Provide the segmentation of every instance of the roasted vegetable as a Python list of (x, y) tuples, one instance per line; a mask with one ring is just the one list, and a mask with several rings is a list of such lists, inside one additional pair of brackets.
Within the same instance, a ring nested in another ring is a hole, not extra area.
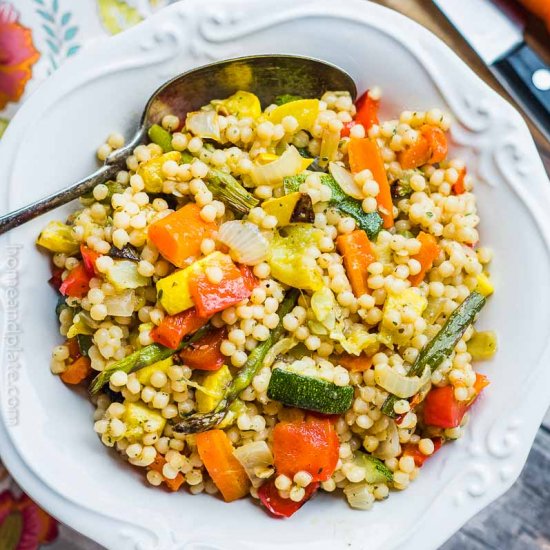
[(304, 498), (297, 503), (289, 498), (283, 498), (276, 487), (272, 478), (259, 487), (258, 492), (258, 496), (261, 502), (272, 516), (279, 518), (283, 517), (287, 518), (290, 517), (304, 505), (319, 488), (319, 483), (315, 482), (310, 483), (305, 489)]
[(272, 123), (276, 124), (280, 123), (287, 116), (293, 116), (298, 122), (298, 128), (302, 130), (310, 131), (314, 124), (319, 112), (319, 100), (315, 99), (301, 99), (284, 103), (273, 110), (269, 113), (268, 118)]
[(242, 214), (246, 214), (254, 207), (258, 205), (259, 201), (250, 193), (230, 174), (214, 168), (210, 168), (205, 181), (209, 189), (215, 198), (221, 201), (237, 213)]
[(224, 100), (214, 100), (210, 103), (216, 108), (217, 112), (227, 115), (234, 115), (238, 118), (250, 117), (254, 119), (258, 118), (261, 114), (261, 106), (259, 98), (254, 94), (250, 92), (240, 90)]
[(355, 451), (354, 458), (354, 464), (365, 471), (365, 482), (372, 484), (387, 483), (393, 481), (393, 473), (384, 463), (384, 462), (377, 458), (360, 451)]
[(306, 251), (310, 246), (317, 245), (322, 235), (322, 231), (308, 224), (295, 224), (282, 229), (273, 239), (270, 247), (268, 261), (273, 277), (283, 283), (299, 289), (316, 290), (320, 289), (323, 285), (322, 275), (314, 259), (306, 255)]
[(171, 133), (166, 130), (162, 127), (157, 124), (153, 124), (148, 131), (148, 136), (152, 142), (160, 146), (165, 154), (173, 150), (171, 142), (172, 142), (172, 137)]
[(497, 337), (495, 332), (491, 331), (483, 331), (479, 332), (475, 332), (467, 343), (467, 350), (471, 355), (473, 360), (486, 360), (493, 357), (497, 350)]
[(262, 208), (268, 214), (277, 217), (279, 227), (283, 227), (291, 223), (313, 223), (315, 215), (311, 198), (308, 194), (304, 194), (299, 192), (295, 192), (281, 197), (267, 200), (262, 203)]
[(120, 291), (128, 289), (133, 289), (141, 287), (148, 286), (150, 282), (150, 278), (142, 275), (138, 272), (138, 268), (135, 262), (128, 260), (115, 260), (112, 265), (108, 268), (106, 275), (107, 280), (118, 290)]
[[(144, 403), (140, 401), (134, 402), (124, 401), (125, 411), (122, 418), (126, 425), (126, 430), (124, 437), (130, 442), (139, 442), (145, 433), (155, 433), (160, 437), (166, 423), (166, 419), (159, 412), (150, 408)], [(147, 424), (147, 430), (145, 430), (145, 424)]]
[(279, 401), (288, 406), (292, 406), (325, 414), (342, 414), (350, 408), (353, 400), (354, 391), (352, 386), (340, 386), (322, 379), (304, 375), (285, 369), (275, 368), (272, 372), (267, 392), (268, 397), (273, 400)]
[[(407, 373), (410, 376), (421, 376), (426, 366), (430, 368), (432, 372), (440, 365), (443, 360), (450, 356), (456, 345), (466, 330), (486, 303), (486, 298), (474, 290), (455, 310), (449, 317), (445, 324), (438, 333), (423, 349), (419, 354), (416, 360)], [(398, 398), (394, 396), (390, 395), (383, 404), (382, 408), (382, 412), (391, 417), (395, 417), (394, 405)]]
[(163, 164), (167, 161), (172, 160), (178, 163), (181, 161), (181, 153), (177, 151), (171, 151), (160, 156), (152, 158), (146, 162), (141, 163), (136, 173), (142, 177), (145, 187), (145, 192), (157, 193), (162, 192), (164, 179), (162, 170)]
[[(383, 224), (382, 219), (377, 212), (367, 213), (363, 212), (361, 201), (348, 196), (340, 187), (334, 178), (328, 174), (320, 174), (321, 182), (326, 185), (331, 189), (332, 193), (330, 204), (337, 209), (346, 214), (354, 218), (359, 228), (364, 230), (371, 240), (375, 239)], [(287, 194), (299, 191), (300, 185), (304, 183), (308, 174), (298, 174), (300, 175), (284, 178), (284, 187)]]
[(139, 262), (141, 258), (137, 250), (131, 245), (127, 244), (121, 249), (113, 245), (111, 247), (108, 255), (113, 258), (120, 259), (124, 259)]
[[(97, 375), (92, 382), (90, 386), (90, 390), (91, 394), (96, 394), (109, 380), (112, 374), (117, 370), (121, 370), (127, 373), (138, 370), (163, 360), (173, 355), (176, 351), (161, 345), (155, 344), (151, 344), (134, 352), (126, 357), (116, 362)], [(208, 332), (210, 327), (206, 326), (196, 332), (196, 333), (180, 344), (179, 349), (180, 349), (199, 339)]]
[(231, 382), (232, 378), (231, 372), (227, 366), (223, 365), (220, 369), (209, 374), (204, 377), (201, 384), (201, 388), (196, 391), (195, 397), (197, 404), (197, 411), (200, 413), (207, 413), (214, 410), (223, 397), (225, 391)]
[(64, 253), (70, 255), (75, 254), (79, 249), (79, 244), (74, 235), (71, 227), (63, 223), (56, 221), (51, 221), (42, 231), (38, 237), (36, 243), (41, 246), (55, 253)]
[[(269, 349), (281, 338), (284, 331), (281, 320), (276, 328), (272, 330), (268, 339), (260, 344), (250, 353), (246, 362), (240, 369), (227, 389), (223, 398), (218, 405), (212, 412), (203, 414), (198, 413), (187, 416), (181, 421), (173, 425), (173, 430), (180, 433), (195, 433), (205, 431), (219, 424), (225, 417), (231, 404), (235, 401), (241, 392), (249, 386), (255, 376), (262, 366)], [(277, 312), (280, 319), (292, 310), (298, 297), (298, 291), (292, 288), (286, 295)]]

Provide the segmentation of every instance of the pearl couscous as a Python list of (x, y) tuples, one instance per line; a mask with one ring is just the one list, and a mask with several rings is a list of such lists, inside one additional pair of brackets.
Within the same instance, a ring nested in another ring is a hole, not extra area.
[[(89, 384), (94, 407), (94, 429), (103, 443), (132, 465), (142, 468), (147, 483), (176, 491), (219, 493), (227, 502), (250, 495), (275, 515), (289, 517), (318, 490), (342, 493), (353, 508), (367, 509), (393, 491), (407, 489), (425, 462), (444, 443), (460, 437), (468, 421), (468, 410), (488, 381), (474, 369), (474, 360), (491, 358), (497, 346), (493, 332), (475, 332), (473, 322), (493, 289), (487, 270), (493, 254), (480, 245), (474, 181), (461, 160), (448, 158), (447, 135), (452, 119), (439, 110), (402, 112), (395, 120), (379, 121), (377, 112), (382, 92), (373, 88), (354, 104), (348, 92), (326, 92), (321, 99), (284, 96), (263, 110), (256, 95), (241, 91), (226, 99), (216, 100), (181, 119), (170, 113), (149, 129), (150, 143), (137, 145), (113, 181), (97, 185), (65, 223), (51, 221), (37, 241), (54, 255), (52, 283), (62, 296), (56, 310), (65, 343), (53, 348), (50, 370), (68, 384)], [(123, 136), (115, 132), (96, 151), (100, 161), (124, 144)]]

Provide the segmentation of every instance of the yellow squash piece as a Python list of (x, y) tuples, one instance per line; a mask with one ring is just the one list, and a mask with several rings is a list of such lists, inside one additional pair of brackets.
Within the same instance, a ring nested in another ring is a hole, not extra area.
[(176, 271), (170, 275), (161, 279), (156, 283), (157, 295), (164, 309), (171, 315), (175, 314), (190, 308), (194, 305), (189, 289), (188, 285), (190, 277), (197, 269), (201, 269), (210, 263), (217, 264), (221, 263), (228, 257), (222, 253), (217, 251), (201, 259), (181, 270)]
[[(256, 157), (256, 162), (262, 165), (268, 164), (278, 159), (280, 156), (273, 153), (262, 153)], [(312, 158), (303, 158), (301, 162), (301, 166), (300, 171), (307, 170), (312, 163), (314, 159)]]
[(497, 337), (495, 331), (481, 331), (479, 332), (475, 332), (467, 343), (467, 350), (471, 355), (473, 360), (487, 360), (493, 357), (497, 350)]
[(310, 246), (318, 245), (323, 233), (309, 224), (297, 223), (283, 228), (284, 234), (276, 234), (271, 243), (268, 260), (271, 270), (271, 274), (274, 278), (287, 285), (300, 289), (317, 291), (323, 287), (323, 279), (315, 260), (305, 253)]
[(71, 255), (79, 251), (79, 244), (74, 235), (70, 226), (58, 221), (51, 221), (42, 231), (38, 237), (36, 243), (41, 246), (55, 253), (63, 253)]
[(150, 408), (142, 401), (134, 402), (124, 401), (125, 409), (122, 419), (126, 426), (125, 439), (126, 437), (130, 443), (140, 441), (145, 433), (155, 433), (160, 436), (166, 424), (166, 419), (158, 412)]
[(382, 327), (379, 337), (380, 341), (387, 345), (397, 344), (402, 345), (402, 339), (397, 331), (392, 330), (387, 321), (389, 312), (396, 311), (401, 315), (405, 307), (411, 307), (420, 317), (426, 308), (428, 303), (426, 298), (420, 295), (412, 288), (408, 288), (396, 293), (389, 293), (384, 304), (383, 312)]
[(138, 272), (137, 263), (129, 260), (115, 260), (112, 265), (107, 271), (106, 276), (107, 280), (118, 290), (134, 289), (139, 287), (148, 286), (150, 282), (150, 278), (142, 275)]
[(277, 107), (268, 114), (268, 120), (275, 124), (281, 123), (282, 120), (287, 116), (293, 116), (298, 122), (298, 129), (310, 131), (312, 128), (316, 120), (319, 113), (319, 100), (315, 99), (303, 99), (290, 102)]
[(220, 369), (205, 376), (201, 385), (202, 389), (198, 389), (195, 396), (196, 398), (198, 412), (203, 413), (211, 412), (218, 404), (222, 398), (225, 390), (232, 380), (232, 376), (229, 369), (225, 364)]
[(224, 100), (216, 100), (212, 102), (215, 107), (222, 106), (231, 114), (241, 118), (250, 117), (254, 119), (258, 118), (262, 112), (259, 98), (255, 94), (241, 90)]
[(137, 377), (139, 381), (142, 385), (147, 385), (150, 383), (150, 379), (153, 373), (158, 372), (162, 372), (166, 374), (168, 370), (173, 364), (173, 358), (169, 356), (169, 358), (159, 361), (149, 366), (143, 368), (137, 371)]
[(485, 273), (481, 273), (476, 276), (477, 280), (477, 285), (476, 290), (481, 294), (486, 297), (490, 296), (494, 292), (494, 288), (492, 283), (488, 276)]
[(161, 193), (163, 188), (163, 183), (165, 179), (162, 173), (162, 167), (165, 162), (169, 160), (173, 160), (180, 164), (181, 158), (181, 153), (177, 151), (172, 151), (154, 158), (153, 158), (146, 162), (141, 164), (136, 173), (141, 176), (145, 185), (145, 191), (151, 193)]
[(262, 207), (267, 214), (275, 216), (278, 221), (278, 226), (281, 227), (288, 225), (291, 221), (292, 216), (297, 204), (301, 197), (301, 192), (296, 192), (277, 198), (269, 199), (263, 202)]

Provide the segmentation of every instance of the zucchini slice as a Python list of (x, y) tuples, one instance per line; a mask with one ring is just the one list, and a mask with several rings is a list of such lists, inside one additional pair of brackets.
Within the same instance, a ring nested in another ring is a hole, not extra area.
[(393, 473), (384, 463), (384, 462), (377, 458), (359, 451), (356, 451), (354, 459), (354, 464), (365, 470), (365, 481), (370, 484), (387, 483), (393, 481)]
[(352, 386), (338, 386), (334, 383), (278, 368), (275, 368), (272, 373), (267, 392), (269, 398), (281, 402), (286, 405), (327, 414), (342, 414), (350, 408), (353, 400), (354, 391)]

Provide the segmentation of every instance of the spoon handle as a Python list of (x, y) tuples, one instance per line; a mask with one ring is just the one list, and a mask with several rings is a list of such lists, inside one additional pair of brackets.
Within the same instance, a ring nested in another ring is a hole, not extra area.
[(109, 179), (114, 178), (121, 167), (114, 164), (106, 164), (89, 176), (77, 182), (71, 186), (41, 199), (10, 213), (0, 216), (0, 235), (32, 219), (76, 199), (86, 193), (90, 191), (98, 184), (103, 183)]

